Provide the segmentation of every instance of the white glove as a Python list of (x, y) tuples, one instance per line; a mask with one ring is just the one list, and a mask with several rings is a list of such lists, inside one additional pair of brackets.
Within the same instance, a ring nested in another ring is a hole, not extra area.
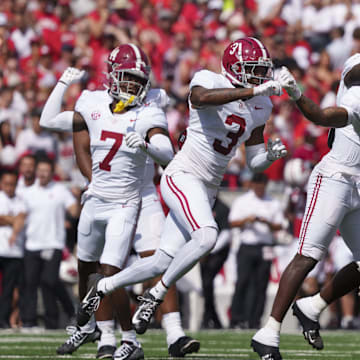
[(282, 142), (280, 138), (277, 138), (273, 141), (270, 137), (267, 143), (267, 159), (270, 161), (274, 161), (284, 157), (287, 155), (287, 151), (285, 146)]
[(58, 81), (63, 83), (67, 86), (80, 81), (83, 76), (84, 76), (85, 72), (84, 70), (80, 70), (76, 68), (72, 67), (68, 67), (63, 73)]
[(131, 148), (138, 148), (143, 149), (143, 150), (147, 148), (147, 146), (146, 142), (139, 133), (135, 132), (136, 131), (131, 131), (126, 134), (125, 139), (126, 145)]
[(296, 101), (300, 98), (302, 94), (300, 89), (297, 84), (295, 79), (288, 69), (284, 66), (283, 66), (280, 71), (279, 75), (278, 76), (278, 80), (283, 88), (284, 88), (290, 97), (295, 101)]
[(253, 88), (253, 92), (254, 96), (272, 96), (274, 95), (279, 96), (282, 94), (282, 90), (281, 86), (279, 82), (274, 80), (271, 80)]

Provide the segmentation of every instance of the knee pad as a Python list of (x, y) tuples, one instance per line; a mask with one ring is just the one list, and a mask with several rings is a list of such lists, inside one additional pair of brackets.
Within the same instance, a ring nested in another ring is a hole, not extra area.
[(203, 248), (205, 254), (211, 251), (214, 247), (216, 243), (218, 232), (217, 228), (206, 226), (208, 227), (204, 227), (197, 230), (192, 233), (192, 238), (198, 241), (200, 245), (201, 248)]

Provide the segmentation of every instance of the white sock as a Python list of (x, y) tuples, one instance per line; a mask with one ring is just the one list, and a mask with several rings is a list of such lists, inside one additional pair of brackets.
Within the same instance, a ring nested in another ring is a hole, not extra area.
[(97, 345), (98, 350), (101, 346), (109, 345), (110, 346), (116, 346), (115, 325), (115, 321), (113, 320), (107, 320), (105, 321), (97, 321), (97, 325), (101, 331), (101, 336), (100, 340)]
[(167, 343), (168, 347), (172, 344), (176, 342), (180, 337), (185, 336), (184, 330), (183, 330), (181, 322), (180, 313), (178, 312), (172, 312), (170, 313), (164, 314), (162, 318), (162, 326), (166, 332), (167, 339)]
[(154, 296), (156, 299), (163, 300), (166, 294), (167, 294), (168, 288), (165, 286), (164, 285), (160, 279), (154, 287), (150, 289), (150, 294)]
[(138, 341), (137, 340), (135, 330), (130, 330), (126, 331), (122, 331), (122, 341), (131, 342), (135, 344), (135, 345), (139, 345)]
[(315, 310), (317, 310), (320, 314), (328, 305), (324, 299), (320, 296), (320, 293), (317, 294), (311, 297), (311, 302)]
[(353, 321), (354, 317), (350, 315), (348, 315), (344, 316), (341, 320), (341, 327), (344, 328), (348, 327), (350, 322)]
[(302, 298), (296, 301), (297, 306), (298, 306), (303, 313), (309, 318), (314, 321), (318, 321), (321, 313), (321, 312), (326, 308), (327, 304), (321, 297), (319, 292), (318, 294), (317, 294), (313, 296)]
[(271, 316), (265, 326), (256, 332), (252, 339), (266, 345), (275, 347), (279, 347), (281, 323), (276, 320), (272, 317)]
[(81, 332), (87, 333), (91, 333), (95, 330), (96, 324), (95, 318), (94, 315), (92, 315), (89, 321), (84, 326), (80, 327)]

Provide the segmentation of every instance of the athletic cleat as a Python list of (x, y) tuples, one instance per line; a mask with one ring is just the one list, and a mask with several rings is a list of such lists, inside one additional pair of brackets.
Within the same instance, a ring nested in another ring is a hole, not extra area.
[(141, 334), (145, 333), (153, 315), (154, 315), (158, 307), (162, 302), (162, 300), (155, 299), (155, 297), (150, 294), (149, 290), (146, 290), (142, 296), (138, 296), (139, 304), (134, 314), (132, 319), (132, 323), (135, 329), (137, 334)]
[(126, 342), (122, 341), (120, 346), (115, 352), (113, 356), (113, 359), (122, 360), (139, 360), (144, 359), (144, 354), (143, 350), (140, 345), (141, 344), (137, 345), (135, 344), (130, 342)]
[(69, 335), (71, 335), (67, 341), (63, 344), (56, 350), (57, 354), (62, 355), (71, 354), (75, 351), (82, 345), (90, 342), (94, 342), (100, 339), (101, 335), (101, 330), (97, 327), (95, 327), (94, 331), (90, 333), (82, 332), (80, 328), (75, 326), (68, 326), (66, 329)]
[(97, 310), (104, 295), (103, 293), (97, 290), (97, 285), (100, 280), (105, 276), (97, 273), (89, 274), (88, 285), (88, 292), (85, 297), (82, 301), (79, 307), (77, 314), (77, 322), (78, 326), (84, 326), (90, 319), (93, 313)]
[(184, 336), (179, 338), (176, 342), (170, 345), (168, 349), (168, 352), (171, 357), (183, 357), (187, 354), (198, 352), (200, 348), (200, 343), (199, 341), (187, 336)]
[(98, 350), (96, 357), (98, 359), (103, 359), (110, 358), (112, 359), (114, 354), (116, 350), (116, 348), (115, 346), (107, 345), (102, 345)]
[(254, 340), (251, 341), (251, 346), (255, 352), (259, 355), (261, 360), (282, 360), (282, 358), (278, 347), (270, 346), (266, 345)]
[(323, 346), (323, 341), (319, 332), (320, 328), (320, 322), (314, 321), (309, 318), (303, 313), (295, 302), (292, 307), (293, 311), (293, 315), (297, 317), (303, 329), (303, 333), (304, 337), (311, 346), (316, 349), (319, 350), (323, 349), (324, 345)]

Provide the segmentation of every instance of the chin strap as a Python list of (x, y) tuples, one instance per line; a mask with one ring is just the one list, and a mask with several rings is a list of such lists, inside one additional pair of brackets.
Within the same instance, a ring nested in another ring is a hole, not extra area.
[(126, 107), (132, 104), (135, 98), (135, 96), (133, 95), (125, 102), (122, 100), (119, 101), (116, 105), (114, 110), (114, 113), (119, 113), (123, 111)]

